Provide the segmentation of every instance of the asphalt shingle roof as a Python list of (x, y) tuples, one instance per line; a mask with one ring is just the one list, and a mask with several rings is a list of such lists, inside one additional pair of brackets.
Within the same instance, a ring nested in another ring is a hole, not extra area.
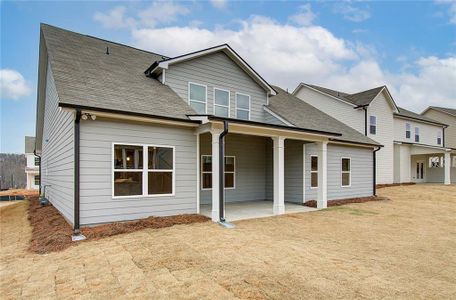
[(35, 149), (35, 137), (29, 136), (25, 136), (25, 153), (33, 153)]
[[(59, 97), (59, 102), (63, 104), (84, 106), (96, 108), (123, 111), (188, 120), (186, 115), (196, 113), (193, 109), (183, 101), (172, 89), (153, 78), (145, 77), (144, 70), (155, 61), (163, 59), (163, 56), (116, 43), (69, 31), (42, 23), (41, 29), (47, 49), (50, 63)], [(107, 47), (110, 55), (106, 54)]]
[(364, 106), (370, 104), (378, 94), (385, 86), (382, 86), (352, 94), (330, 89), (324, 87), (308, 84), (304, 84), (325, 93), (344, 101), (345, 101), (357, 106)]
[(419, 114), (413, 112), (405, 109), (401, 107), (398, 107), (399, 112), (394, 114), (396, 115), (414, 119), (420, 120), (432, 123), (446, 126), (446, 124), (439, 122), (435, 120)]
[(447, 113), (456, 117), (456, 109), (444, 107), (430, 106), (429, 108)]
[(375, 145), (379, 145), (378, 143), (362, 134), (356, 130), (326, 114), (313, 106), (290, 94), (284, 90), (276, 86), (272, 86), (279, 93), (275, 96), (270, 97), (268, 108), (278, 115), (297, 127), (316, 130), (337, 132), (343, 135), (336, 138), (343, 141), (367, 144)]

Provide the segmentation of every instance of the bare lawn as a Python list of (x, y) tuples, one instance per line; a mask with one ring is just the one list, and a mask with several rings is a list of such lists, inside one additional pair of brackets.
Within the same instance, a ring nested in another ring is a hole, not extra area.
[(386, 187), (379, 190), (380, 195), (390, 197), (391, 201), (378, 201), (333, 207), (326, 210), (235, 222), (236, 228), (226, 229), (210, 222), (155, 229), (149, 229), (78, 244), (63, 251), (41, 255), (28, 252), (31, 228), (27, 219), (27, 201), (0, 208), (0, 294), (2, 299), (29, 298), (126, 298), (175, 299), (236, 299), (367, 298), (411, 298), (456, 299), (456, 186), (428, 185)]

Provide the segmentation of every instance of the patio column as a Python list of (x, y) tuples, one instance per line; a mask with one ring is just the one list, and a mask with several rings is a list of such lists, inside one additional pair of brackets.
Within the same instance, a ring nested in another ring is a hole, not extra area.
[(321, 209), (327, 207), (327, 142), (318, 142), (318, 183), (317, 204), (317, 208)]
[(450, 177), (451, 165), (451, 157), (450, 152), (445, 152), (444, 165), (444, 184), (446, 185), (450, 185), (451, 183)]
[(220, 166), (219, 161), (219, 137), (222, 131), (220, 130), (211, 130), (212, 140), (212, 209), (211, 218), (213, 222), (219, 222), (219, 201), (220, 203), (219, 190), (220, 186), (219, 183), (219, 170)]
[(284, 197), (284, 142), (285, 138), (280, 136), (276, 137), (273, 137), (273, 180), (274, 184), (273, 195), (273, 213), (276, 215), (282, 214), (285, 212)]

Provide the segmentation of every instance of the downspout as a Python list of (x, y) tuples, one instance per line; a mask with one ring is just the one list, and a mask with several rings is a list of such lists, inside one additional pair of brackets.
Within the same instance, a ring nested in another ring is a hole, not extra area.
[(377, 196), (376, 193), (376, 152), (380, 150), (382, 148), (380, 147), (379, 147), (373, 151), (373, 196)]
[(365, 122), (364, 126), (365, 124), (364, 133), (366, 137), (368, 134), (367, 118), (367, 107), (365, 106), (363, 107), (364, 113)]
[(225, 201), (224, 196), (225, 196), (224, 191), (224, 184), (225, 156), (225, 137), (228, 133), (228, 121), (224, 120), (223, 122), (224, 128), (223, 132), (219, 135), (219, 218), (221, 223), (225, 223), (224, 205)]
[(442, 130), (442, 146), (445, 147), (445, 127), (443, 127)]
[(41, 197), (41, 183), (42, 185), (41, 178), (41, 155), (39, 155), (36, 153), (36, 149), (34, 149), (34, 152), (33, 152), (35, 156), (39, 158), (39, 173), (38, 178), (39, 176), (39, 194)]
[(80, 229), (80, 129), (81, 111), (80, 109), (76, 109), (75, 119), (74, 124), (74, 229), (72, 239), (73, 241), (82, 240), (86, 238), (81, 234)]

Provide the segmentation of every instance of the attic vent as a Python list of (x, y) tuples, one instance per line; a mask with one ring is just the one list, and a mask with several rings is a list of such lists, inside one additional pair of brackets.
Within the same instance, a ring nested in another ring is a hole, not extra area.
[(106, 55), (107, 55), (111, 54), (109, 52), (109, 47), (106, 47)]

